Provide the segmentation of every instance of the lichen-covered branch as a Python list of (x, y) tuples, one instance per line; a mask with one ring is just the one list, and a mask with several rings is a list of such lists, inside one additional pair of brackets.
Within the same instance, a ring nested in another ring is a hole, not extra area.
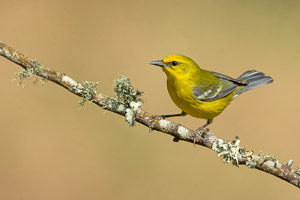
[[(142, 93), (131, 86), (128, 78), (122, 77), (114, 82), (114, 86), (117, 93), (116, 98), (109, 97), (96, 91), (97, 82), (77, 82), (65, 74), (50, 69), (39, 63), (38, 60), (31, 59), (10, 47), (0, 41), (0, 55), (17, 64), (23, 68), (17, 75), (20, 79), (19, 84), (22, 84), (23, 79), (31, 77), (35, 75), (41, 77), (43, 81), (46, 80), (51, 81), (65, 88), (69, 91), (78, 96), (83, 97), (79, 104), (83, 105), (85, 101), (91, 101), (102, 108), (126, 117), (126, 121), (133, 126), (135, 121), (153, 130), (156, 130), (174, 137), (173, 141), (177, 142), (181, 140), (194, 144), (194, 131), (180, 124), (171, 121), (165, 120), (160, 117), (151, 114), (143, 110), (140, 106), (142, 103), (140, 96)], [(293, 162), (292, 159), (285, 164), (281, 163), (272, 155), (265, 155), (261, 153), (257, 155), (252, 151), (248, 151), (244, 148), (239, 146), (240, 142), (238, 136), (232, 142), (228, 142), (215, 136), (210, 130), (207, 129), (196, 139), (195, 144), (203, 146), (218, 152), (218, 156), (222, 157), (224, 162), (230, 162), (237, 166), (241, 165), (245, 165), (250, 168), (254, 168), (273, 175), (294, 185), (300, 189), (300, 168), (292, 169), (291, 166)]]

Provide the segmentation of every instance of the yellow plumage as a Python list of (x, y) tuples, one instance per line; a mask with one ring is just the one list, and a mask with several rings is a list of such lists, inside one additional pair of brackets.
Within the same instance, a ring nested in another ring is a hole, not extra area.
[(227, 105), (229, 105), (235, 92), (225, 97), (214, 101), (208, 102), (202, 102), (196, 99), (193, 94), (193, 88), (195, 84), (192, 79), (189, 79), (181, 76), (177, 76), (176, 74), (171, 75), (167, 72), (167, 87), (169, 94), (173, 101), (181, 110), (190, 115), (194, 117), (206, 119), (213, 119), (223, 111)]
[(230, 77), (222, 74), (201, 69), (192, 59), (182, 55), (170, 55), (161, 60), (150, 62), (150, 64), (160, 66), (167, 76), (167, 86), (169, 94), (176, 105), (183, 111), (181, 114), (169, 115), (162, 115), (163, 118), (177, 116), (181, 116), (188, 114), (194, 117), (206, 119), (208, 120), (206, 124), (199, 129), (202, 129), (212, 122), (213, 118), (217, 116), (229, 105), (232, 100), (240, 94), (248, 90), (268, 84), (272, 82), (272, 78), (254, 70), (248, 71), (244, 73), (236, 79)]

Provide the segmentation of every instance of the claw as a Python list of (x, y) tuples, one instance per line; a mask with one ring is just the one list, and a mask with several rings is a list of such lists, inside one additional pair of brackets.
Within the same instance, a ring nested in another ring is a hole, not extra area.
[(202, 127), (198, 128), (198, 129), (194, 131), (194, 136), (193, 138), (194, 146), (196, 142), (199, 137), (200, 136), (205, 132), (205, 128), (203, 127)]
[(148, 125), (150, 134), (152, 131), (152, 129), (154, 125), (153, 124), (155, 121), (156, 120), (160, 118), (164, 119), (162, 115), (154, 115), (154, 116), (151, 120), (150, 119)]
[(194, 140), (194, 146), (195, 144), (197, 139), (199, 134), (200, 134), (200, 135), (204, 133), (206, 129), (205, 129), (208, 125), (212, 123), (213, 120), (212, 119), (208, 119), (206, 123), (207, 124), (205, 124), (194, 131), (194, 137), (193, 142)]

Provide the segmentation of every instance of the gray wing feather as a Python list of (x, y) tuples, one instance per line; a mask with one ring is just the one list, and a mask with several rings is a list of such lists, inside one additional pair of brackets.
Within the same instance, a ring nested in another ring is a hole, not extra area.
[(208, 102), (216, 100), (227, 96), (233, 92), (239, 84), (240, 85), (247, 85), (247, 83), (243, 81), (234, 79), (228, 76), (219, 73), (213, 72), (216, 77), (218, 78), (219, 82), (215, 85), (214, 85), (210, 83), (201, 83), (197, 85), (197, 86), (193, 88), (193, 93), (196, 99), (203, 102)]
[[(235, 79), (223, 74), (215, 72), (212, 72), (216, 77), (222, 79), (230, 81), (237, 84), (238, 85), (246, 85), (244, 86), (248, 85), (248, 83), (240, 79)], [(245, 74), (241, 75), (242, 76)]]

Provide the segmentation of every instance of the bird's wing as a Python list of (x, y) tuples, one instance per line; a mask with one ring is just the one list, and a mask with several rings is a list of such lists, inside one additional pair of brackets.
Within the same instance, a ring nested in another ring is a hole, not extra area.
[(247, 85), (247, 83), (239, 80), (234, 79), (230, 77), (219, 73), (213, 72), (212, 72), (218, 79), (218, 83), (214, 84), (206, 82), (202, 82), (193, 88), (193, 93), (196, 99), (203, 102), (208, 102), (216, 100), (225, 97), (230, 94), (235, 90), (238, 85)]
[(237, 79), (232, 78), (226, 75), (216, 72), (212, 72), (217, 78), (227, 80), (237, 84), (238, 85), (244, 85), (244, 86), (248, 85), (248, 83)]

